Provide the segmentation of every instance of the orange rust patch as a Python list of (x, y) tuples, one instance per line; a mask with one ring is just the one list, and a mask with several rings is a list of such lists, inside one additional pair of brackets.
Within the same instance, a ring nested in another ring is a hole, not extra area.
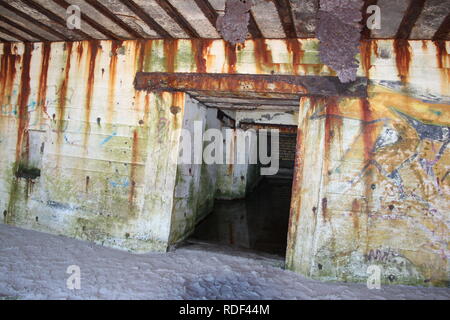
[(192, 42), (192, 47), (194, 55), (195, 63), (197, 72), (200, 73), (206, 73), (207, 71), (207, 56), (209, 47), (211, 46), (212, 40), (208, 39), (193, 39)]
[(422, 48), (425, 52), (428, 48), (428, 45), (426, 40), (422, 40)]
[[(80, 64), (83, 54), (83, 49), (84, 51), (83, 44), (85, 42), (79, 42), (77, 48), (77, 63)], [(68, 42), (67, 45), (69, 44)]]
[[(20, 57), (14, 53), (12, 51), (11, 43), (4, 43), (3, 54), (1, 59), (0, 80), (0, 107), (5, 105), (10, 104), (10, 98), (12, 94), (12, 89), (16, 72), (16, 68), (15, 66), (16, 62)], [(5, 98), (8, 97), (8, 100)]]
[(366, 77), (370, 77), (370, 70), (372, 66), (371, 64), (372, 46), (372, 42), (369, 40), (364, 40), (366, 41), (361, 41), (360, 47), (361, 63)]
[(237, 57), (236, 49), (236, 45), (233, 45), (227, 42), (225, 44), (225, 51), (226, 61), (228, 65), (228, 73), (234, 74), (236, 73)]
[(292, 57), (292, 62), (294, 70), (294, 72), (297, 76), (299, 73), (299, 67), (301, 64), (304, 55), (304, 51), (302, 49), (302, 44), (296, 39), (288, 39), (286, 40), (287, 46), (287, 48), (290, 53)]
[(175, 72), (176, 68), (176, 59), (178, 51), (178, 40), (171, 39), (167, 39), (163, 41), (164, 52), (166, 67), (167, 72), (171, 73)]
[(86, 149), (87, 146), (87, 142), (89, 134), (88, 130), (90, 126), (90, 118), (92, 98), (94, 86), (95, 71), (96, 59), (99, 47), (98, 41), (90, 41), (89, 44), (87, 53), (88, 69), (88, 73), (86, 93), (85, 102), (85, 125), (84, 140), (83, 144)]
[(138, 133), (135, 129), (133, 132), (132, 154), (131, 164), (130, 175), (130, 185), (129, 200), (130, 208), (132, 207), (134, 200), (135, 196), (136, 178), (136, 168), (138, 160), (139, 146), (139, 140)]
[[(30, 93), (30, 68), (33, 46), (33, 44), (29, 43), (25, 43), (25, 49), (23, 57), (21, 77), (20, 90), (18, 98), (18, 123), (16, 147), (16, 162), (19, 162), (21, 159), (21, 154), (25, 133), (27, 130), (28, 120), (28, 101)], [(26, 136), (25, 139), (29, 139)]]
[(400, 79), (402, 83), (408, 82), (409, 72), (411, 60), (411, 48), (409, 44), (408, 40), (400, 39), (394, 39), (394, 49), (396, 57), (396, 64)]
[(378, 49), (378, 41), (374, 39), (372, 40), (371, 41), (373, 49), (373, 51), (374, 55), (378, 58), (380, 57)]
[(364, 152), (364, 158), (366, 161), (372, 159), (372, 151), (375, 141), (375, 134), (373, 131), (374, 126), (366, 123), (373, 119), (371, 106), (368, 99), (360, 99), (361, 107), (362, 119), (365, 123), (364, 124), (363, 132)]
[(112, 41), (111, 50), (111, 57), (109, 66), (109, 70), (108, 93), (108, 102), (107, 119), (107, 123), (112, 123), (112, 117), (114, 110), (115, 85), (116, 81), (117, 65), (117, 51), (122, 45), (122, 41)]
[(37, 104), (40, 109), (40, 123), (42, 124), (44, 114), (47, 114), (46, 103), (47, 82), (50, 57), (51, 45), (49, 42), (43, 42), (42, 48), (41, 71), (39, 81), (39, 85), (37, 99)]
[[(273, 64), (273, 60), (271, 51), (268, 46), (264, 39), (256, 39), (252, 41), (254, 42), (254, 51), (255, 59), (257, 74), (265, 74), (264, 69), (266, 68), (270, 68)], [(291, 42), (291, 46), (293, 45)]]
[[(71, 66), (71, 56), (73, 47), (73, 43), (66, 43), (66, 58), (64, 70), (64, 74), (60, 86), (58, 95), (58, 108), (56, 109), (57, 117), (57, 131), (56, 146), (58, 151), (57, 154), (60, 154), (62, 143), (62, 136), (63, 126), (65, 115), (65, 109), (67, 100), (66, 95), (67, 97), (67, 92), (69, 79), (69, 75)], [(57, 167), (59, 167), (59, 162), (60, 158), (58, 155), (57, 160)]]

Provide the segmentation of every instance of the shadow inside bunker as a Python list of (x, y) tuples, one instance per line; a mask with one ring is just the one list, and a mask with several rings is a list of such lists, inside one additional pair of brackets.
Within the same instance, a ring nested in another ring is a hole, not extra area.
[(206, 243), (234, 249), (242, 249), (256, 253), (266, 254), (279, 257), (284, 259), (286, 251), (292, 184), (292, 175), (278, 175), (270, 177), (264, 177), (256, 187), (245, 199), (233, 200), (216, 200), (212, 212), (198, 224), (193, 233), (187, 240), (188, 243)]

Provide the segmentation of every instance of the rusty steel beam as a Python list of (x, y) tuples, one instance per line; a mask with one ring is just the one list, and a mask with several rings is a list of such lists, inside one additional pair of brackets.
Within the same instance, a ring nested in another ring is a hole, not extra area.
[(141, 38), (141, 36), (137, 31), (132, 28), (117, 16), (113, 13), (105, 6), (97, 0), (85, 0), (86, 2), (102, 14), (118, 25), (124, 30), (134, 37), (139, 38)]
[(439, 27), (433, 37), (434, 42), (435, 41), (446, 40), (450, 32), (450, 13), (449, 13)]
[(45, 38), (25, 28), (11, 20), (5, 17), (1, 16), (0, 17), (0, 21), (2, 21), (19, 30), (39, 40), (43, 41), (47, 41), (49, 40)]
[(19, 40), (20, 41), (24, 42), (28, 42), (31, 40), (26, 39), (19, 35), (15, 33), (0, 26), (0, 31), (14, 38)]
[(326, 76), (303, 76), (281, 75), (262, 75), (240, 74), (216, 74), (194, 73), (174, 73), (156, 72), (152, 73), (138, 72), (135, 79), (135, 88), (139, 90), (158, 91), (216, 91), (239, 92), (257, 92), (298, 94), (318, 96), (338, 96), (361, 97), (367, 97), (367, 78), (357, 78), (355, 82), (344, 84), (336, 77)]
[(153, 30), (160, 36), (164, 38), (173, 38), (172, 35), (171, 35), (152, 18), (139, 6), (133, 1), (131, 0), (118, 0), (127, 7), (134, 13)]
[[(298, 127), (293, 125), (275, 124), (266, 123), (244, 122), (241, 121), (239, 124), (239, 128), (245, 130), (252, 129), (257, 130), (266, 129), (278, 129), (280, 133), (289, 134), (297, 134), (298, 130)], [(299, 109), (299, 105), (298, 104), (297, 109)]]
[(370, 39), (371, 37), (371, 31), (367, 26), (367, 21), (369, 17), (369, 15), (367, 12), (367, 8), (372, 5), (377, 5), (378, 1), (379, 0), (365, 0), (364, 3), (362, 10), (362, 15), (363, 19), (362, 20), (363, 28), (361, 33), (362, 35), (362, 39)]
[[(65, 20), (51, 11), (47, 9), (39, 4), (31, 0), (20, 0), (24, 3), (35, 10), (42, 14), (46, 16), (51, 20), (67, 29), (67, 25)], [(72, 31), (76, 33), (80, 36), (84, 38), (91, 39), (93, 39), (90, 35), (78, 29), (73, 29)]]
[[(81, 11), (80, 16), (81, 20), (85, 22), (93, 28), (97, 30), (97, 31), (110, 38), (116, 40), (122, 40), (122, 38), (117, 36), (117, 35), (112, 32), (98, 23), (82, 12)], [(52, 0), (56, 3), (62, 7), (62, 8), (67, 9), (71, 4), (64, 0)]]
[(293, 17), (291, 5), (290, 6), (289, 0), (277, 0), (273, 1), (276, 7), (282, 26), (287, 38), (297, 38), (297, 36), (294, 22)]
[(156, 0), (157, 4), (178, 24), (189, 37), (194, 38), (200, 38), (200, 36), (197, 32), (190, 24), (169, 1), (165, 0)]
[(426, 0), (411, 0), (411, 1), (405, 13), (402, 21), (395, 37), (397, 39), (405, 40), (409, 39), (410, 35), (415, 24), (417, 20), (422, 12), (425, 5)]
[(44, 24), (34, 18), (12, 6), (7, 3), (3, 0), (0, 0), (0, 7), (2, 7), (8, 10), (38, 27), (53, 35), (62, 40), (71, 40), (63, 34)]

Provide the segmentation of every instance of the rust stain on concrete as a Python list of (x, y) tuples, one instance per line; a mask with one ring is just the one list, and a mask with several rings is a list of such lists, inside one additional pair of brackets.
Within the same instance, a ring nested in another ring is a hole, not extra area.
[(409, 72), (411, 60), (411, 48), (408, 40), (399, 39), (395, 39), (393, 44), (396, 58), (396, 64), (400, 79), (404, 83), (408, 82)]
[(22, 146), (25, 139), (29, 139), (26, 135), (27, 131), (28, 120), (28, 101), (30, 94), (30, 67), (33, 48), (33, 44), (29, 43), (24, 43), (25, 50), (23, 56), (21, 78), (20, 86), (20, 90), (18, 98), (18, 127), (17, 131), (16, 154), (16, 162), (18, 163), (21, 159)]
[(88, 74), (86, 87), (85, 106), (85, 128), (83, 146), (84, 144), (85, 151), (87, 151), (87, 144), (89, 137), (91, 108), (94, 85), (95, 72), (96, 60), (99, 49), (99, 41), (90, 41), (86, 43), (88, 44), (87, 57), (88, 64), (87, 66), (88, 70)]
[(39, 79), (39, 83), (37, 100), (37, 104), (40, 108), (40, 124), (42, 125), (44, 120), (43, 118), (47, 113), (46, 102), (47, 84), (48, 72), (50, 59), (51, 43), (49, 42), (44, 42), (42, 45), (41, 71)]
[(110, 60), (109, 69), (108, 92), (108, 103), (107, 116), (106, 120), (108, 124), (112, 122), (112, 116), (114, 112), (115, 104), (114, 106), (115, 100), (115, 89), (117, 69), (118, 54), (118, 50), (122, 45), (122, 41), (112, 41), (111, 45)]

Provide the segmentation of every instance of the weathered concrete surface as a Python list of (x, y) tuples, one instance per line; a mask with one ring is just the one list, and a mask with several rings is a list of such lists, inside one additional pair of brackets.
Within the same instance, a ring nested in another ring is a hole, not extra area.
[[(0, 210), (3, 214), (3, 222), (47, 232), (62, 234), (135, 251), (165, 250), (170, 240), (178, 165), (170, 161), (179, 145), (176, 129), (183, 126), (185, 95), (181, 93), (135, 91), (133, 82), (137, 72), (175, 72), (308, 75), (336, 75), (319, 61), (317, 39), (306, 39), (297, 41), (269, 40), (246, 41), (244, 45), (232, 49), (222, 41), (201, 40), (50, 43), (40, 44), (0, 44)], [(367, 99), (339, 98), (321, 113), (314, 113), (334, 99), (303, 100), (299, 115), (299, 158), (291, 218), (288, 266), (303, 274), (324, 279), (360, 280), (367, 265), (378, 259), (393, 282), (442, 285), (448, 280), (448, 148), (444, 148), (448, 130), (450, 47), (448, 42), (410, 41), (399, 44), (389, 39), (362, 43), (358, 76), (371, 78)]]
[[(363, 68), (374, 81), (367, 99), (323, 98), (302, 98), (299, 119), (299, 134), (300, 148), (297, 152), (297, 163), (292, 201), (287, 262), (289, 268), (315, 278), (331, 280), (366, 281), (368, 265), (382, 266), (382, 282), (447, 286), (449, 278), (449, 197), (450, 181), (448, 173), (450, 120), (449, 116), (448, 43), (408, 42), (408, 66), (389, 64), (390, 58), (400, 62), (388, 41), (371, 43), (372, 49), (363, 54)], [(434, 60), (427, 57), (429, 53), (435, 54)]]

